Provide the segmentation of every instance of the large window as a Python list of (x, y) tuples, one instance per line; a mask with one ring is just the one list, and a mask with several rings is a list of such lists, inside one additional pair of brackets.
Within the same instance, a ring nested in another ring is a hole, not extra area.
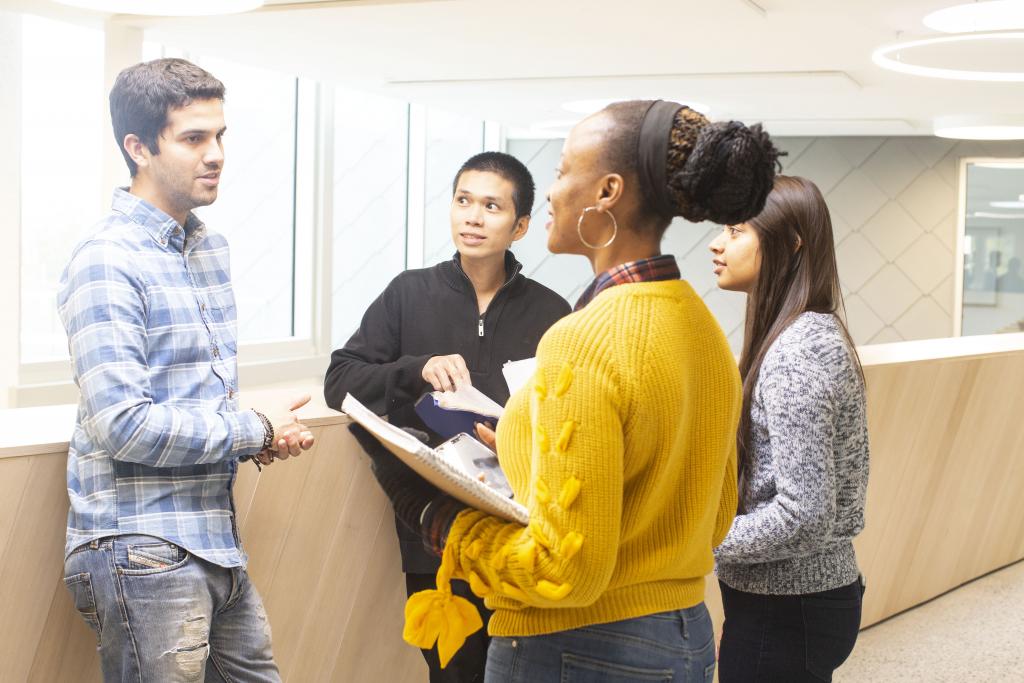
[[(231, 266), (239, 317), (239, 336), (242, 344), (310, 338), (312, 330), (313, 280), (312, 253), (316, 100), (315, 85), (286, 74), (183, 53), (146, 42), (143, 57), (184, 56), (210, 71), (226, 85), (225, 168), (217, 202), (195, 211), (211, 230), (225, 234), (231, 246)], [(103, 162), (115, 145), (104, 110), (106, 95), (103, 79), (104, 37), (102, 31), (25, 15), (23, 19), (22, 246), (22, 363), (37, 364), (67, 359), (67, 341), (56, 311), (56, 295), (61, 273), (75, 246), (108, 210), (111, 187), (103, 187)], [(125, 166), (118, 166), (117, 184), (127, 185), (132, 181)], [(47, 380), (59, 378), (53, 372), (43, 371), (37, 376)], [(261, 360), (275, 355), (272, 349), (255, 355)]]
[(26, 15), (22, 17), (22, 48), (21, 261), (21, 362), (42, 362), (68, 357), (66, 337), (55, 308), (59, 278), (74, 245), (84, 237), (109, 203), (109, 188), (102, 188), (103, 146), (113, 144), (109, 130), (105, 130), (102, 93), (104, 38), (101, 30)]
[(298, 231), (310, 232), (312, 225), (297, 225), (298, 203), (310, 200), (297, 182), (308, 169), (300, 166), (296, 142), (300, 129), (314, 126), (313, 86), (288, 75), (199, 56), (195, 61), (225, 83), (225, 166), (217, 202), (196, 212), (211, 229), (225, 234), (231, 246), (232, 277), (238, 309), (240, 343), (308, 337), (311, 332), (296, 325), (296, 321), (307, 320), (311, 302), (296, 300), (297, 265), (309, 276), (308, 255), (296, 254)]
[[(407, 267), (428, 266), (451, 257), (449, 216), (452, 178), (464, 160), (486, 148), (497, 149), (496, 127), (446, 111), (305, 80), (289, 74), (186, 51), (149, 41), (142, 43), (141, 60), (180, 56), (205, 68), (225, 84), (225, 166), (217, 202), (196, 212), (211, 230), (225, 235), (231, 246), (231, 269), (237, 303), (243, 382), (267, 382), (297, 372), (309, 377), (326, 368), (327, 348), (343, 345), (357, 328), (366, 309), (394, 277)], [(56, 312), (56, 291), (72, 250), (108, 211), (113, 184), (126, 185), (132, 181), (115, 148), (106, 111), (105, 54), (118, 54), (120, 45), (106, 46), (103, 30), (25, 16), (23, 26), (22, 177), (21, 358), (17, 401), (23, 405), (74, 400), (65, 334)]]
[(333, 198), (333, 257), (331, 261), (332, 302), (332, 341), (335, 347), (343, 345), (358, 326), (365, 309), (406, 265), (406, 247), (409, 107), (405, 102), (339, 89), (334, 97)]
[(454, 251), (450, 227), (450, 209), (452, 198), (452, 183), (456, 172), (467, 159), (483, 150), (484, 142), (484, 126), (482, 121), (467, 118), (441, 110), (431, 108), (426, 111), (426, 136), (424, 174), (424, 243), (423, 265), (429, 266), (448, 259)]

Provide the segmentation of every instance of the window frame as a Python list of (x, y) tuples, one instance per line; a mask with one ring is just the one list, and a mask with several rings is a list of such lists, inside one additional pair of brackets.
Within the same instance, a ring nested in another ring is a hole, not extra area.
[(957, 209), (955, 261), (954, 267), (953, 328), (953, 337), (963, 337), (963, 333), (965, 249), (966, 245), (967, 181), (967, 170), (969, 164), (1000, 163), (1019, 163), (1024, 165), (1024, 157), (1006, 157), (970, 156), (960, 158), (958, 162)]

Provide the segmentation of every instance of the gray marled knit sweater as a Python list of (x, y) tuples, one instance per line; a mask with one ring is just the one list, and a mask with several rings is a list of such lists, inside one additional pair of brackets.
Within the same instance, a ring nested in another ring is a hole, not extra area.
[(750, 461), (740, 496), (745, 513), (737, 516), (724, 542), (715, 550), (718, 578), (734, 589), (752, 593), (788, 595), (825, 591), (849, 584), (859, 576), (852, 540), (863, 529), (869, 453), (864, 388), (838, 321), (832, 315), (805, 312), (774, 341), (764, 358), (752, 400)]

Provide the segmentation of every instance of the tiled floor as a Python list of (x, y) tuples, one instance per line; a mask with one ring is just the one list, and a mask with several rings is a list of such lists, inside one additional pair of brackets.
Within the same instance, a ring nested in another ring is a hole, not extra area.
[(850, 660), (835, 674), (836, 683), (943, 683), (947, 682), (1024, 683), (1024, 561), (977, 580), (928, 603), (863, 631)]

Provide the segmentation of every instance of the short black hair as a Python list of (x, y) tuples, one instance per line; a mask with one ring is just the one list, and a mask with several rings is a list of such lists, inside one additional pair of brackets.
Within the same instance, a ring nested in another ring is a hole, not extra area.
[(513, 187), (512, 197), (515, 208), (516, 220), (531, 215), (535, 198), (535, 185), (532, 175), (525, 165), (514, 156), (500, 152), (489, 151), (474, 155), (461, 166), (453, 181), (453, 196), (456, 191), (460, 177), (465, 171), (477, 171), (494, 173), (512, 183)]
[(124, 148), (124, 137), (134, 133), (152, 154), (159, 154), (158, 139), (168, 122), (168, 115), (171, 110), (184, 107), (197, 100), (224, 99), (225, 89), (223, 83), (203, 69), (184, 59), (165, 58), (140, 63), (122, 70), (118, 75), (109, 96), (110, 110), (114, 137), (133, 178), (136, 174), (137, 166)]

